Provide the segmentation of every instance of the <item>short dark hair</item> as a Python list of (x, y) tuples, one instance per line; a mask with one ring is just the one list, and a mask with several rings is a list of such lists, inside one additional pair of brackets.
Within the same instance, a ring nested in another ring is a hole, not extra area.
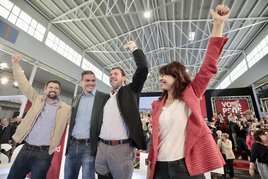
[(256, 130), (253, 136), (254, 140), (259, 142), (263, 142), (262, 141), (260, 137), (261, 135), (265, 135), (265, 134), (267, 131), (263, 129), (258, 129), (260, 130)]
[[(122, 68), (118, 67), (115, 67), (111, 69), (111, 71), (117, 69), (121, 71), (122, 76), (126, 76), (124, 70)], [(124, 82), (126, 85), (126, 80)]]
[[(174, 78), (175, 78), (174, 85), (174, 89), (173, 96), (171, 96), (175, 99), (182, 99), (183, 97), (183, 93), (186, 87), (191, 81), (190, 75), (186, 72), (186, 67), (181, 63), (177, 61), (174, 61), (162, 67), (159, 70), (160, 76), (161, 74), (166, 75), (170, 75)], [(167, 91), (165, 90), (164, 90), (160, 98), (161, 99), (166, 95)]]
[(5, 119), (10, 123), (11, 122), (11, 118), (6, 118), (2, 119), (5, 120)]
[(119, 69), (121, 72), (122, 76), (126, 76), (124, 70), (122, 68), (118, 67), (115, 67), (111, 69), (111, 71), (115, 69)]
[(81, 80), (83, 80), (84, 75), (88, 75), (87, 74), (91, 75), (91, 74), (95, 76), (94, 72), (93, 72), (89, 70), (86, 70), (82, 72), (81, 75)]
[(59, 89), (61, 89), (61, 85), (59, 81), (54, 79), (50, 79), (52, 80), (48, 80), (45, 84), (45, 87), (46, 89), (50, 82), (51, 83), (57, 83), (59, 85)]

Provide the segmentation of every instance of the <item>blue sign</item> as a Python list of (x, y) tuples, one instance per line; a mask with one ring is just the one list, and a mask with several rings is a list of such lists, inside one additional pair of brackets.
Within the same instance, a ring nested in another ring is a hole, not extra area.
[(14, 44), (15, 44), (17, 38), (19, 33), (19, 31), (8, 24), (4, 22), (0, 19), (0, 37), (1, 37)]

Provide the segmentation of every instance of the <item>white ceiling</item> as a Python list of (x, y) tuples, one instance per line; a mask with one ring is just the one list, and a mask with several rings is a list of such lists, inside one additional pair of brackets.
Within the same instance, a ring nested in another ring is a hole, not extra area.
[[(135, 65), (130, 54), (122, 46), (130, 40), (134, 40), (140, 48), (144, 50), (150, 67), (150, 74), (144, 86), (143, 92), (153, 92), (161, 90), (158, 81), (158, 69), (165, 64), (176, 60), (182, 62), (189, 69), (189, 73), (193, 78), (198, 71), (204, 59), (204, 55), (213, 26), (209, 9), (214, 8), (219, 4), (223, 3), (229, 6), (231, 10), (231, 14), (225, 25), (223, 35), (230, 38), (223, 52), (221, 60), (218, 64), (219, 68), (219, 72), (211, 82), (208, 88), (215, 88), (221, 78), (263, 28), (267, 25), (268, 19), (268, 0), (107, 0), (63, 0), (40, 1), (32, 0), (25, 1), (46, 18), (51, 24), (56, 26), (69, 37), (108, 71), (115, 66), (120, 66), (126, 71), (127, 77), (127, 82), (130, 82), (135, 69)], [(152, 11), (150, 19), (144, 18), (143, 13), (148, 10)], [(188, 32), (196, 32), (194, 41), (189, 40)]]

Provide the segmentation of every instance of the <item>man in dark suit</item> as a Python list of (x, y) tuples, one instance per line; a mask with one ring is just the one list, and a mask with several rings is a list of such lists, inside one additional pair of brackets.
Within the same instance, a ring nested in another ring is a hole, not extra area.
[(4, 120), (3, 118), (3, 124), (1, 134), (2, 132), (2, 136), (0, 142), (1, 140), (0, 144), (6, 143), (11, 144), (12, 142), (12, 137), (15, 132), (15, 128), (11, 125), (10, 124), (10, 120), (9, 118), (5, 118)]
[(78, 178), (81, 165), (82, 167), (82, 178), (95, 179), (95, 158), (98, 139), (97, 130), (98, 123), (100, 123), (100, 119), (102, 115), (102, 110), (105, 104), (109, 97), (109, 95), (101, 92), (95, 89), (96, 82), (94, 73), (91, 71), (82, 71), (80, 83), (83, 87), (83, 91), (80, 95), (75, 96), (72, 102), (72, 112), (70, 124), (68, 137), (65, 167), (64, 176), (65, 179), (73, 179)]
[(96, 158), (96, 165), (95, 163), (96, 170), (99, 179), (106, 179), (110, 178), (119, 179), (131, 179), (134, 170), (133, 165), (135, 158), (135, 147), (145, 150), (146, 148), (139, 111), (139, 96), (142, 90), (144, 82), (145, 82), (148, 74), (148, 65), (145, 56), (141, 50), (137, 48), (134, 42), (130, 41), (125, 46), (126, 49), (131, 50), (137, 67), (131, 83), (127, 85), (125, 83), (126, 78), (125, 73), (120, 67), (113, 68), (110, 73), (110, 83), (113, 89), (110, 93), (110, 97), (104, 108), (100, 134), (100, 141), (98, 147)]
[[(12, 137), (15, 132), (16, 128), (11, 125), (10, 122), (10, 118), (6, 118), (4, 119), (3, 120), (3, 124), (1, 128), (0, 127), (1, 132), (0, 133), (1, 133), (0, 144), (0, 154), (1, 152), (1, 144), (7, 143), (8, 144), (12, 144)], [(11, 154), (11, 150), (5, 151), (6, 150), (2, 150), (2, 153), (6, 154), (10, 159)]]

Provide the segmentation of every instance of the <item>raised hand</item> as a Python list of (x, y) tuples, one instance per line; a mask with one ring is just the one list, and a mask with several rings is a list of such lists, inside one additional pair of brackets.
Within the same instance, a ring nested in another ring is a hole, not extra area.
[(18, 64), (19, 64), (22, 59), (22, 57), (21, 56), (17, 54), (13, 54), (12, 57), (12, 61), (13, 65)]
[(137, 49), (135, 42), (131, 41), (128, 42), (128, 43), (123, 46), (128, 50), (131, 50), (132, 52)]
[(228, 17), (229, 17), (230, 11), (229, 7), (225, 5), (222, 4), (217, 6), (215, 12), (212, 8), (210, 11), (211, 15), (212, 13), (213, 18), (213, 22), (216, 23), (223, 24)]

